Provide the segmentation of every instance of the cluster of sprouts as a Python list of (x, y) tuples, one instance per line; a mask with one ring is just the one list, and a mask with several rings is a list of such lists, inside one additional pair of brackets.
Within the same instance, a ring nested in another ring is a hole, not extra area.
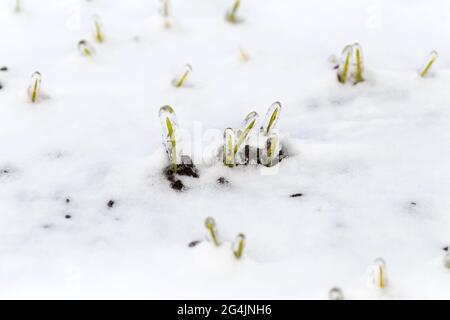
[[(211, 243), (215, 246), (221, 246), (222, 242), (220, 241), (216, 223), (212, 216), (205, 219), (204, 224), (207, 230), (207, 241)], [(241, 233), (236, 236), (236, 237), (231, 246), (232, 251), (234, 256), (239, 261), (242, 257), (245, 245), (245, 235)]]
[[(281, 104), (275, 101), (270, 107), (267, 112), (266, 116), (259, 130), (255, 133), (256, 124), (259, 117), (258, 113), (254, 111), (250, 112), (244, 119), (241, 126), (237, 131), (227, 127), (224, 132), (223, 153), (223, 159), (224, 165), (231, 167), (242, 164), (257, 163), (269, 167), (276, 165), (279, 161), (280, 149), (281, 151), (280, 140), (277, 132), (275, 129), (281, 109)], [(256, 141), (256, 147), (251, 147), (250, 140)]]

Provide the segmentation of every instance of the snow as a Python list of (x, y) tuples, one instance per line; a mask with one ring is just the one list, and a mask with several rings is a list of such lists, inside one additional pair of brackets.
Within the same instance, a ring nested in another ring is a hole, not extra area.
[[(305, 299), (327, 299), (330, 288), (340, 286), (346, 299), (446, 299), (450, 297), (450, 270), (444, 267), (442, 248), (449, 245), (450, 135), (448, 129), (450, 121), (450, 48), (448, 41), (450, 3), (444, 0), (418, 1), (351, 1), (243, 0), (238, 14), (244, 21), (233, 26), (223, 18), (232, 0), (171, 0), (173, 28), (165, 30), (156, 0), (23, 1), (23, 12), (14, 13), (14, 0), (0, 2), (0, 66), (8, 66), (8, 72), (0, 72), (0, 141), (0, 169), (9, 171), (0, 175), (0, 298), (38, 298)], [(291, 155), (272, 170), (255, 166), (227, 168), (214, 158), (226, 127), (238, 127), (245, 115), (254, 110), (260, 114), (260, 120), (274, 101), (283, 103), (278, 128)], [(162, 145), (158, 108), (167, 104), (175, 109), (186, 154), (192, 155), (200, 172), (200, 179), (182, 178), (189, 190), (175, 193), (161, 171), (169, 164)], [(355, 86), (339, 84), (327, 58), (332, 54), (339, 54), (345, 45), (359, 42), (363, 49), (366, 81)], [(389, 286), (382, 290), (368, 287), (368, 271), (377, 257), (385, 259)], [(190, 249), (189, 242), (205, 239), (204, 218), (214, 216), (223, 245), (217, 248), (205, 241)], [(31, 104), (26, 94), (32, 72), (42, 73), (42, 89), (50, 98)], [(417, 71), (432, 50), (439, 51), (439, 57), (428, 78), (420, 78)], [(241, 231), (247, 237), (243, 258), (237, 261), (232, 254), (231, 243)], [(194, 68), (184, 88), (174, 88), (170, 83), (188, 62)], [(92, 15), (97, 13), (103, 21), (105, 43), (94, 43)], [(78, 41), (86, 39), (95, 46), (96, 56), (84, 58), (77, 50)], [(242, 47), (251, 59), (245, 64), (238, 56)], [(226, 187), (215, 182), (221, 175), (231, 182)], [(290, 198), (293, 193), (303, 193), (302, 197)]]

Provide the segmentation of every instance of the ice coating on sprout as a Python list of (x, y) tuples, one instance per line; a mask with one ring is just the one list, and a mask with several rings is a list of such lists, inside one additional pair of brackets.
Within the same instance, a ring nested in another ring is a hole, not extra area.
[(178, 126), (175, 113), (172, 107), (166, 105), (161, 107), (159, 111), (159, 116), (162, 128), (162, 135), (163, 143), (170, 161), (172, 164), (174, 173), (178, 172), (177, 171), (177, 164), (179, 164), (181, 160), (181, 151), (179, 147), (179, 143), (177, 134)]
[(234, 146), (235, 141), (235, 137), (233, 129), (229, 128), (226, 128), (224, 132), (224, 144), (223, 149), (224, 147), (223, 158), (224, 164), (228, 166), (233, 167), (235, 163)]
[(245, 244), (245, 235), (241, 233), (237, 236), (232, 245), (232, 249), (235, 257), (237, 258), (235, 259), (240, 259), (242, 256)]
[(170, 16), (170, 5), (169, 0), (160, 0), (160, 4), (159, 11), (160, 15), (163, 17), (164, 21), (164, 25), (166, 28), (170, 28), (171, 27)]
[(33, 103), (36, 103), (39, 97), (42, 79), (41, 73), (37, 71), (32, 74), (32, 80), (29, 88), (28, 91), (30, 98)]
[(434, 64), (438, 57), (438, 53), (436, 51), (432, 51), (427, 58), (427, 59), (425, 63), (421, 68), (419, 72), (420, 72), (420, 75), (423, 79), (428, 74), (433, 64)]
[(98, 15), (94, 15), (93, 18), (95, 30), (95, 38), (98, 43), (102, 43), (104, 42), (103, 27), (100, 17)]
[(329, 294), (329, 299), (332, 300), (343, 300), (344, 298), (344, 296), (342, 290), (338, 287), (334, 287), (330, 289)]
[(235, 0), (231, 9), (227, 11), (225, 16), (226, 20), (233, 23), (237, 22), (237, 12), (240, 6), (240, 0)]
[(354, 65), (355, 71), (354, 69), (355, 77), (355, 83), (358, 83), (364, 81), (363, 76), (364, 68), (362, 51), (361, 46), (357, 43), (356, 42), (353, 46), (354, 56)]
[(349, 73), (350, 65), (352, 54), (353, 48), (351, 45), (347, 45), (343, 50), (342, 52), (340, 65), (338, 71), (338, 78), (341, 83), (346, 83)]
[(207, 236), (207, 240), (218, 246), (220, 245), (220, 243), (218, 239), (218, 234), (216, 225), (215, 221), (212, 217), (208, 217), (207, 219), (206, 217), (204, 224), (208, 231)]
[(78, 49), (81, 54), (85, 56), (90, 56), (94, 54), (95, 52), (95, 50), (91, 44), (86, 40), (80, 40), (78, 44)]
[(280, 146), (279, 137), (277, 133), (276, 132), (272, 132), (269, 137), (265, 136), (260, 136), (260, 138), (265, 139), (266, 139), (265, 143), (263, 143), (264, 146), (261, 152), (260, 157), (260, 162), (264, 165), (268, 167), (275, 165), (279, 162), (278, 158), (280, 151)]
[(257, 112), (253, 111), (248, 114), (244, 119), (239, 130), (238, 131), (236, 137), (236, 141), (234, 149), (234, 153), (237, 154), (240, 149), (245, 145), (248, 140), (251, 131), (255, 126), (259, 116)]
[(279, 116), (281, 109), (281, 103), (279, 102), (274, 102), (269, 108), (267, 112), (261, 128), (264, 134), (269, 136), (271, 132), (275, 127), (278, 121)]
[(377, 288), (382, 289), (386, 287), (386, 264), (383, 258), (377, 258), (372, 266), (370, 270), (369, 277), (369, 282), (373, 287)]
[(177, 77), (172, 80), (172, 84), (176, 87), (182, 87), (185, 83), (188, 76), (192, 71), (192, 67), (190, 64), (186, 64), (184, 67), (182, 72)]

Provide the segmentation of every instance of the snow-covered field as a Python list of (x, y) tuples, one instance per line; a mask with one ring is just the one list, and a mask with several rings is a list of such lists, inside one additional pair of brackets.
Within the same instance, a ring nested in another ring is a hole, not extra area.
[[(243, 0), (237, 14), (244, 21), (233, 25), (223, 18), (232, 0), (171, 0), (172, 28), (164, 29), (158, 1), (134, 0), (22, 0), (22, 12), (14, 13), (14, 0), (0, 1), (0, 67), (7, 66), (9, 71), (0, 71), (0, 253), (0, 298), (208, 298), (327, 299), (330, 288), (339, 285), (347, 299), (373, 299), (450, 298), (450, 270), (443, 265), (444, 247), (450, 244), (450, 2), (446, 0), (353, 1)], [(272, 171), (260, 166), (225, 167), (220, 161), (211, 161), (226, 127), (238, 127), (246, 114), (254, 110), (262, 116), (275, 100), (283, 103), (278, 126), (291, 155)], [(201, 178), (183, 178), (187, 191), (173, 191), (161, 171), (169, 163), (161, 142), (160, 107), (167, 104), (175, 109), (187, 153), (194, 156)], [(366, 81), (355, 86), (339, 84), (327, 57), (340, 53), (345, 45), (359, 42), (363, 49)], [(378, 256), (386, 260), (387, 286), (381, 290), (367, 286), (368, 268)], [(205, 239), (204, 218), (214, 216), (223, 245), (217, 248), (208, 241), (188, 248), (190, 241)], [(34, 71), (42, 73), (42, 89), (49, 97), (32, 104), (26, 92)], [(239, 232), (247, 235), (243, 259), (236, 261), (229, 246)], [(428, 77), (420, 78), (417, 71), (431, 50), (440, 54)], [(194, 68), (183, 88), (174, 88), (170, 81), (188, 62)], [(98, 14), (103, 23), (105, 43), (97, 44), (93, 34), (92, 14)], [(94, 56), (81, 56), (76, 46), (81, 39), (87, 39), (96, 49)], [(249, 62), (241, 60), (240, 48), (248, 52)], [(227, 186), (216, 183), (219, 176), (231, 181)], [(289, 197), (300, 192), (303, 197)]]

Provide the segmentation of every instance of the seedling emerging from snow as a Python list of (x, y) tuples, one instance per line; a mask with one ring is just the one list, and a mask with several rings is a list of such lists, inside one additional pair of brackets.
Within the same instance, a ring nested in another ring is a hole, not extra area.
[(376, 288), (383, 289), (386, 287), (386, 265), (385, 261), (381, 258), (377, 258), (374, 263), (374, 264), (371, 269), (370, 276), (370, 281)]
[(236, 155), (240, 148), (247, 140), (249, 136), (249, 134), (255, 125), (258, 119), (258, 113), (254, 111), (248, 114), (245, 118), (242, 124), (241, 128), (238, 132), (237, 141), (234, 147), (234, 154)]
[(171, 27), (170, 14), (170, 9), (169, 0), (160, 0), (160, 13), (164, 20), (164, 26), (165, 28), (169, 28)]
[(166, 105), (161, 107), (159, 111), (159, 115), (162, 127), (163, 133), (163, 143), (166, 149), (169, 159), (172, 164), (173, 174), (177, 174), (177, 165), (180, 159), (179, 150), (177, 153), (177, 142), (176, 135), (177, 125), (176, 116), (174, 111), (171, 106)]
[(95, 38), (98, 43), (104, 43), (103, 26), (99, 16), (98, 15), (94, 15), (93, 17), (95, 29)]
[(79, 40), (78, 46), (79, 52), (84, 56), (92, 56), (95, 52), (95, 50), (91, 44), (86, 40), (81, 40), (80, 42)]
[(362, 74), (363, 76), (363, 62), (362, 51), (360, 45), (357, 43), (356, 42), (353, 46), (354, 51), (355, 55), (356, 71), (356, 73), (355, 78), (356, 76), (355, 83), (363, 82), (362, 81), (364, 80)]
[(183, 86), (185, 83), (188, 76), (192, 71), (192, 69), (191, 65), (187, 64), (186, 64), (182, 73), (179, 74), (181, 75), (172, 80), (172, 84), (176, 87), (178, 88)]
[(424, 65), (420, 70), (420, 75), (423, 79), (427, 75), (433, 64), (434, 64), (438, 57), (438, 53), (436, 51), (432, 51), (429, 55)]
[(207, 235), (208, 240), (212, 242), (214, 245), (219, 246), (220, 244), (219, 240), (218, 239), (218, 235), (215, 220), (211, 217), (209, 217), (205, 219), (205, 227), (207, 228), (208, 232), (208, 237)]
[(351, 45), (347, 45), (343, 50), (342, 52), (341, 63), (338, 73), (338, 79), (341, 83), (345, 84), (346, 83), (349, 71), (350, 63), (352, 55), (353, 48)]
[(21, 0), (16, 0), (15, 7), (15, 12), (17, 13), (21, 12), (22, 8), (21, 7)]
[(333, 287), (329, 292), (329, 299), (332, 300), (343, 300), (344, 298), (344, 296), (342, 290), (338, 287)]
[(234, 255), (238, 261), (242, 256), (245, 244), (245, 235), (241, 234), (239, 234), (233, 243), (232, 247)]
[(242, 48), (239, 49), (240, 53), (240, 57), (243, 62), (248, 62), (250, 59), (248, 53)]
[(232, 168), (235, 164), (234, 144), (235, 138), (233, 129), (229, 128), (226, 128), (224, 132), (224, 164)]
[(443, 256), (444, 261), (444, 265), (446, 268), (450, 268), (450, 256), (449, 247), (446, 247), (442, 250), (444, 250), (444, 258)]
[(281, 109), (281, 103), (279, 102), (275, 102), (270, 106), (268, 110), (262, 126), (261, 129), (265, 135), (269, 135), (274, 127), (276, 126), (279, 116)]
[(263, 152), (262, 155), (261, 163), (269, 168), (279, 162), (275, 160), (279, 154), (280, 150), (280, 145), (278, 135), (277, 133), (271, 133), (269, 137), (267, 139), (265, 147)]
[(28, 93), (32, 102), (35, 103), (36, 103), (39, 97), (40, 93), (41, 84), (41, 80), (42, 78), (40, 73), (36, 71), (32, 76), (32, 82), (28, 90)]
[(237, 16), (237, 12), (240, 6), (240, 0), (235, 0), (231, 10), (227, 11), (226, 15), (225, 16), (226, 20), (232, 23), (236, 23), (238, 21)]

